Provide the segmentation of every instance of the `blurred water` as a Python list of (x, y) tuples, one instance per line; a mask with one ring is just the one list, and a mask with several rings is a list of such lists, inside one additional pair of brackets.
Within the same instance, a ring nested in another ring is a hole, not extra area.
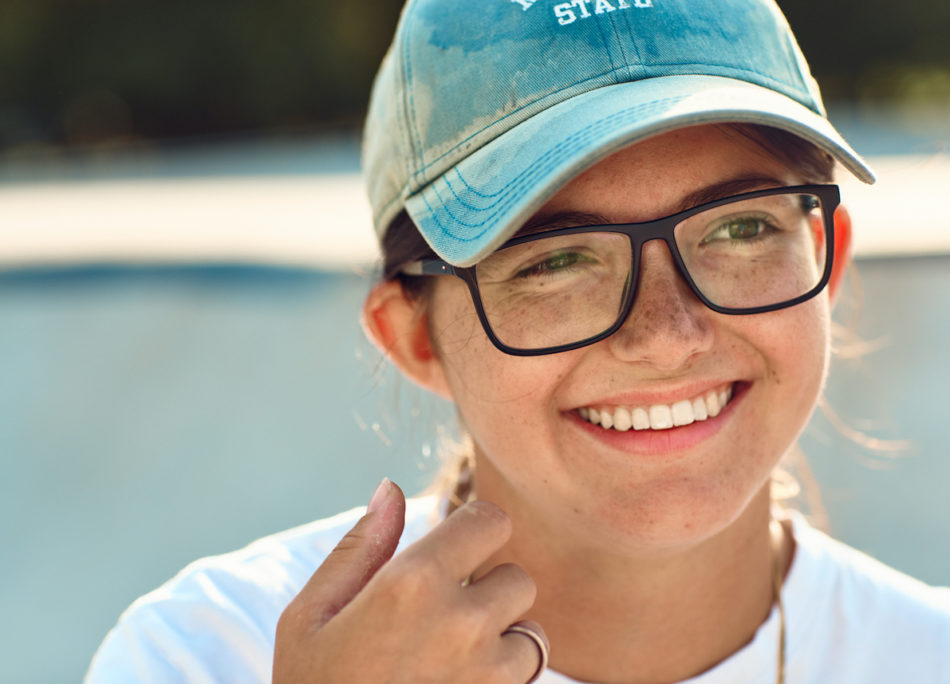
[[(379, 478), (387, 474), (413, 493), (423, 487), (433, 466), (437, 424), (451, 421), (449, 408), (398, 381), (361, 337), (356, 316), (369, 281), (357, 275), (243, 267), (147, 269), (86, 269), (0, 273), (0, 448), (5, 476), (0, 482), (0, 601), (6, 618), (0, 624), (0, 682), (61, 682), (78, 680), (96, 646), (124, 607), (198, 556), (231, 550), (257, 537), (365, 502)], [(866, 340), (886, 339), (888, 345), (853, 368), (839, 367), (828, 394), (837, 410), (852, 421), (871, 417), (879, 423), (869, 434), (912, 439), (914, 452), (896, 462), (868, 454), (818, 416), (803, 443), (818, 476), (836, 535), (896, 566), (934, 583), (950, 579), (950, 517), (944, 492), (950, 471), (944, 436), (950, 359), (944, 350), (950, 334), (950, 257), (867, 261), (860, 264), (866, 293), (861, 331)]]

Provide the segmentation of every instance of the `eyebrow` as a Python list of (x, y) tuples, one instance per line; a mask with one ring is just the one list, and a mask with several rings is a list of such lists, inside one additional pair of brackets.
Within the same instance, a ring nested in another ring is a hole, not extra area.
[(703, 204), (755, 190), (783, 186), (783, 181), (767, 176), (745, 176), (720, 182), (700, 189), (686, 196), (681, 203), (679, 207), (674, 213), (678, 213)]
[[(783, 181), (767, 176), (743, 176), (709, 185), (686, 196), (672, 214), (679, 213), (700, 205), (754, 190), (784, 186)], [(524, 224), (513, 237), (519, 237), (555, 229), (591, 225), (609, 225), (614, 223), (602, 215), (588, 212), (562, 211), (548, 214), (537, 214)]]

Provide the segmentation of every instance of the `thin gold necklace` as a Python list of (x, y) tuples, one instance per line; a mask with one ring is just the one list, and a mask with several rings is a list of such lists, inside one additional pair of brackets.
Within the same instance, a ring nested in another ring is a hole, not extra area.
[(779, 521), (772, 518), (771, 523), (776, 526), (778, 533), (772, 555), (772, 575), (774, 599), (779, 615), (779, 639), (778, 643), (777, 684), (785, 684), (786, 646), (786, 621), (782, 597), (783, 574), (781, 564), (781, 547), (784, 536), (784, 529)]

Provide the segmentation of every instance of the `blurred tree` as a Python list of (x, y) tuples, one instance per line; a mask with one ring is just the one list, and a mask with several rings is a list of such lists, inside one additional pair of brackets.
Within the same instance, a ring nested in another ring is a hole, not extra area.
[(370, 3), (287, 0), (261, 2), (254, 0), (73, 0), (2, 0), (0, 12), (0, 147), (45, 140), (63, 144), (95, 143), (108, 138), (152, 138), (309, 129), (325, 126), (357, 126), (368, 96), (368, 86), (393, 32), (401, 0), (374, 0)]
[[(900, 4), (889, 0), (778, 0), (801, 44), (827, 100), (867, 100), (892, 101), (913, 95), (914, 83), (940, 74), (950, 77), (950, 4), (945, 0), (914, 0)], [(950, 105), (950, 89), (932, 91), (932, 96)]]
[[(167, 140), (184, 136), (271, 135), (360, 125), (373, 74), (392, 36), (402, 0), (339, 1), (315, 0), (0, 0), (0, 149), (122, 143), (138, 139)], [(880, 100), (937, 98), (950, 103), (950, 1), (915, 0), (912, 4), (881, 0), (779, 0), (800, 40), (828, 99)]]

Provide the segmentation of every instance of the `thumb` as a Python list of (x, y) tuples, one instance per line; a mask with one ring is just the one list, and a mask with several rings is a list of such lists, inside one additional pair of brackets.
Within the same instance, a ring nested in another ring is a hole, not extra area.
[(340, 611), (356, 596), (379, 569), (392, 557), (402, 533), (405, 520), (405, 497), (400, 488), (385, 477), (374, 493), (366, 513), (342, 539), (310, 579), (296, 599), (307, 606), (314, 627), (322, 626)]

